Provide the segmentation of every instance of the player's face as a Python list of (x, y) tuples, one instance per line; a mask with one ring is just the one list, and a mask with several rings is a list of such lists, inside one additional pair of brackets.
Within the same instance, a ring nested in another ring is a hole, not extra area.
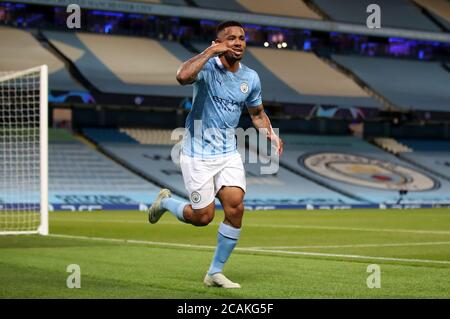
[(238, 61), (242, 59), (246, 48), (245, 34), (244, 30), (240, 27), (236, 26), (232, 26), (224, 29), (218, 35), (218, 39), (226, 44), (226, 46), (234, 50), (236, 53), (228, 52), (224, 55), (228, 60), (232, 59)]

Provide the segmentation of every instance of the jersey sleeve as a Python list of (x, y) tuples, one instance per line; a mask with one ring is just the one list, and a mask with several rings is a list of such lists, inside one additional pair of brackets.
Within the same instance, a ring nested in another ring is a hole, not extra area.
[(203, 67), (197, 75), (197, 80), (195, 81), (208, 81), (208, 73), (210, 72), (211, 68), (211, 60), (209, 60)]
[(260, 79), (257, 73), (255, 72), (254, 74), (251, 91), (249, 95), (246, 100), (246, 103), (247, 107), (256, 107), (262, 104), (262, 99), (261, 84)]

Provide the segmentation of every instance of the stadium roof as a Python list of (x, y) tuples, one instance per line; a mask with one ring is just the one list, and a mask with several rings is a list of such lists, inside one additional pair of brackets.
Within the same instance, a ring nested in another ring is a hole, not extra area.
[[(347, 23), (339, 23), (332, 21), (327, 21), (277, 16), (258, 14), (216, 10), (193, 7), (137, 2), (131, 2), (108, 0), (80, 0), (75, 1), (81, 8), (136, 13), (140, 13), (156, 15), (171, 16), (196, 19), (208, 19), (220, 21), (225, 20), (236, 20), (241, 22), (300, 29), (308, 29), (320, 31), (349, 33), (383, 37), (398, 37), (443, 42), (450, 43), (450, 34), (442, 32), (433, 32), (384, 27), (380, 29), (370, 29), (363, 25)], [(11, 0), (11, 2), (29, 3), (36, 4), (62, 6), (66, 6), (74, 3), (74, 0)]]

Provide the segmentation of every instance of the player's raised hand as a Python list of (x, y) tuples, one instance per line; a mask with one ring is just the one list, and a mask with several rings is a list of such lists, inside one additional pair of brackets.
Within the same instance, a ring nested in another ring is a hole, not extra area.
[(212, 41), (211, 46), (207, 49), (213, 54), (211, 55), (217, 56), (225, 53), (229, 51), (235, 53), (231, 48), (227, 47), (226, 43), (224, 42), (218, 42)]

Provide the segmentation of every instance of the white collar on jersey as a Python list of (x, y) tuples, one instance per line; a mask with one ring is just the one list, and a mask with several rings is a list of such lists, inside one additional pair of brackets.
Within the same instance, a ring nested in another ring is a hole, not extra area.
[[(224, 68), (223, 64), (218, 56), (214, 57), (214, 59), (215, 60), (217, 65), (222, 69), (224, 69)], [(239, 70), (242, 66), (240, 62), (239, 61)]]

